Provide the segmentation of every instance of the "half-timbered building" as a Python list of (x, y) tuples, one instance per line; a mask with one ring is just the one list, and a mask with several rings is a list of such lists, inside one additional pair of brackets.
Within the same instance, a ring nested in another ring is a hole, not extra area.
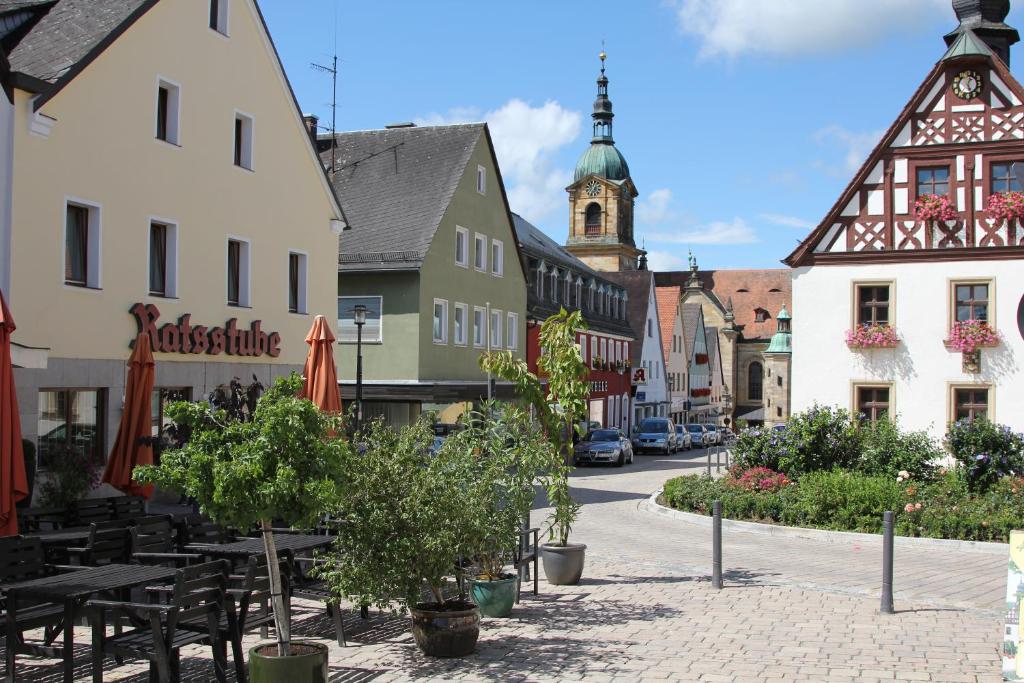
[[(1024, 429), (1024, 396), (1020, 366), (1024, 353), (1024, 269), (1024, 220), (1024, 89), (1010, 71), (1010, 46), (1019, 40), (1017, 31), (1003, 23), (1009, 9), (1009, 1), (958, 0), (953, 3), (960, 26), (944, 37), (948, 47), (820, 224), (785, 261), (793, 268), (793, 408), (800, 411), (816, 403), (841, 405), (870, 419), (899, 414), (903, 426), (941, 435), (950, 420), (983, 416)], [(980, 336), (981, 349), (962, 340), (971, 335)]]

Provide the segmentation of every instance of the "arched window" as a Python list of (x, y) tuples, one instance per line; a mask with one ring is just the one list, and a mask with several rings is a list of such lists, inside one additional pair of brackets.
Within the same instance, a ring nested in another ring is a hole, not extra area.
[(752, 401), (759, 401), (763, 399), (763, 368), (760, 362), (752, 362), (748, 369), (748, 398)]
[(585, 234), (588, 236), (597, 236), (601, 234), (602, 230), (602, 223), (601, 208), (599, 204), (595, 203), (591, 203), (586, 207), (585, 218)]

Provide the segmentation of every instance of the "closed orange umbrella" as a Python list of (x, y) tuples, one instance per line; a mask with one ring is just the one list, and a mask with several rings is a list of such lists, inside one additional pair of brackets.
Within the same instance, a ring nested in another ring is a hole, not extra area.
[(335, 337), (326, 318), (322, 315), (317, 315), (310, 331), (305, 340), (310, 348), (303, 372), (305, 380), (303, 396), (316, 404), (323, 412), (334, 413), (341, 413), (341, 403), (333, 352)]
[(133, 481), (132, 474), (136, 466), (153, 464), (152, 447), (140, 441), (151, 436), (151, 409), (152, 395), (155, 379), (155, 362), (152, 354), (150, 336), (141, 332), (136, 339), (133, 351), (128, 362), (129, 368), (125, 389), (124, 404), (117, 437), (110, 454), (102, 480), (129, 495), (140, 495), (148, 498), (152, 493), (153, 485), (141, 485)]
[(19, 413), (11, 357), (11, 336), (16, 326), (0, 290), (0, 536), (9, 536), (18, 534), (16, 503), (28, 496), (28, 485), (25, 469)]

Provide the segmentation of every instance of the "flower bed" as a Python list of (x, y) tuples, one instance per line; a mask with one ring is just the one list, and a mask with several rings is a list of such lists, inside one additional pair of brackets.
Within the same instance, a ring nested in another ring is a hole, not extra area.
[(724, 515), (733, 519), (854, 532), (880, 532), (883, 511), (896, 512), (898, 534), (977, 541), (1006, 541), (1010, 530), (1024, 527), (1024, 436), (983, 420), (958, 422), (951, 426), (944, 443), (958, 465), (947, 470), (934, 466), (946, 453), (923, 432), (903, 432), (893, 422), (860, 423), (844, 410), (818, 406), (792, 417), (784, 431), (749, 429), (739, 433), (734, 452), (734, 465), (726, 477), (715, 481), (705, 476), (683, 476), (665, 483), (664, 504), (689, 512), (708, 513), (714, 500), (722, 500)]
[(972, 319), (964, 321), (955, 321), (950, 330), (949, 337), (945, 343), (948, 348), (965, 353), (972, 353), (979, 348), (997, 346), (1000, 341), (999, 333), (986, 322)]
[(896, 330), (891, 325), (860, 325), (846, 332), (846, 344), (852, 349), (891, 348), (898, 346), (901, 340)]

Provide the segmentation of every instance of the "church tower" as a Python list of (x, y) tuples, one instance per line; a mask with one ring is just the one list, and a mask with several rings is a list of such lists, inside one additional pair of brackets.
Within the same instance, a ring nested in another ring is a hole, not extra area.
[(638, 270), (638, 257), (644, 252), (636, 247), (633, 234), (634, 202), (638, 194), (631, 178), (626, 160), (615, 146), (612, 134), (612, 103), (608, 96), (608, 79), (605, 74), (606, 53), (600, 52), (601, 67), (593, 113), (593, 137), (589, 147), (580, 158), (576, 166), (573, 183), (567, 187), (570, 207), (570, 228), (566, 249), (596, 270), (616, 272)]

